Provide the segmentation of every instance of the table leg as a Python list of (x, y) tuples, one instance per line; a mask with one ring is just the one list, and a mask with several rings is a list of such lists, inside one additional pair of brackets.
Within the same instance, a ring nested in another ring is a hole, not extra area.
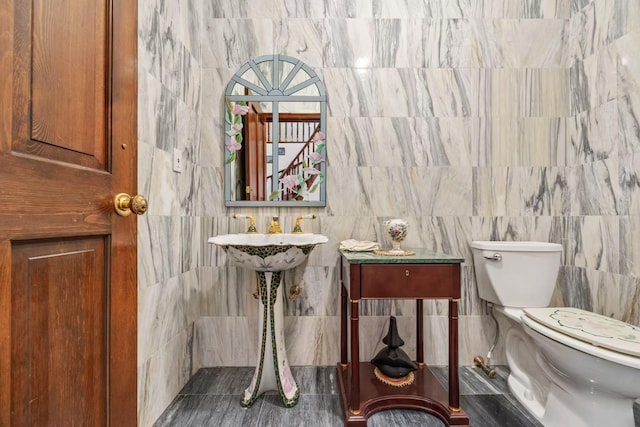
[(456, 412), (460, 410), (459, 401), (459, 389), (458, 366), (458, 305), (459, 299), (450, 298), (449, 301), (449, 404), (450, 410)]
[(359, 366), (359, 300), (351, 300), (351, 338), (350, 342), (351, 346), (351, 380), (349, 410), (352, 414), (360, 415), (360, 389)]
[(424, 315), (423, 314), (423, 300), (418, 298), (416, 305), (416, 327), (417, 341), (416, 345), (417, 353), (417, 358), (416, 362), (420, 365), (424, 365), (424, 350), (423, 339), (424, 335), (423, 322)]
[(347, 294), (346, 290), (342, 284), (341, 285), (341, 344), (340, 342), (341, 349), (340, 364), (345, 368), (348, 362), (347, 355), (347, 312), (348, 307), (347, 302)]

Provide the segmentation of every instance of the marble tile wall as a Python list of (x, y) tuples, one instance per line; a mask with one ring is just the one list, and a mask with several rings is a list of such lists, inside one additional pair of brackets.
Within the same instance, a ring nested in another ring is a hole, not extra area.
[(571, 45), (570, 78), (571, 119), (567, 127), (567, 164), (569, 168), (570, 209), (566, 214), (565, 274), (558, 287), (555, 302), (559, 304), (582, 307), (636, 324), (640, 324), (638, 305), (640, 298), (640, 254), (637, 243), (639, 210), (635, 201), (638, 197), (637, 177), (640, 170), (635, 160), (640, 148), (640, 127), (638, 123), (640, 87), (640, 63), (633, 57), (632, 50), (640, 41), (640, 4), (636, 1), (573, 1), (570, 22)]
[[(329, 365), (338, 360), (339, 313), (338, 309), (339, 241), (349, 238), (376, 240), (389, 245), (380, 223), (390, 217), (404, 217), (411, 223), (406, 246), (424, 247), (465, 257), (461, 319), (461, 364), (472, 364), (473, 356), (487, 351), (494, 333), (484, 305), (477, 297), (469, 244), (472, 239), (519, 239), (566, 240), (567, 225), (564, 216), (571, 208), (567, 159), (567, 127), (572, 121), (570, 82), (572, 1), (513, 1), (491, 2), (409, 1), (390, 2), (370, 0), (308, 2), (268, 0), (259, 4), (231, 0), (204, 4), (203, 19), (204, 42), (202, 54), (203, 78), (201, 148), (221, 140), (222, 100), (220, 96), (230, 76), (251, 57), (274, 52), (301, 58), (324, 80), (329, 97), (327, 208), (310, 210), (320, 217), (306, 226), (330, 237), (330, 242), (315, 249), (302, 276), (303, 294), (297, 302), (286, 301), (286, 327), (290, 362), (295, 365)], [(255, 278), (228, 265), (222, 251), (202, 243), (203, 265), (198, 289), (202, 303), (194, 339), (194, 366), (245, 366), (255, 363), (256, 305), (250, 294)], [(412, 342), (415, 308), (412, 302), (372, 301), (363, 303), (363, 358), (371, 358), (380, 346), (389, 314), (397, 315), (405, 342)], [(244, 224), (228, 219), (233, 212), (252, 213), (262, 221), (257, 228), (266, 229), (267, 217), (277, 213), (289, 228), (301, 209), (221, 209), (222, 182), (216, 178), (209, 182), (212, 202), (204, 207), (202, 241), (212, 234), (242, 231)], [(447, 362), (446, 343), (446, 303), (431, 301), (425, 307), (426, 333), (432, 338), (426, 352), (429, 362), (443, 364)], [(221, 149), (209, 151), (212, 178), (222, 175)]]
[[(554, 241), (564, 245), (563, 265), (553, 303), (588, 308), (639, 324), (640, 245), (635, 233), (640, 232), (640, 162), (634, 154), (640, 150), (640, 61), (633, 53), (640, 40), (640, 13), (636, 0), (512, 0), (494, 1), (404, 0), (391, 2), (380, 0), (262, 0), (173, 1), (140, 0), (139, 191), (150, 196), (150, 213), (139, 219), (139, 378), (140, 426), (152, 422), (198, 367), (254, 365), (257, 325), (253, 275), (228, 265), (223, 252), (205, 243), (211, 235), (243, 231), (244, 224), (229, 218), (232, 213), (250, 213), (256, 217), (258, 230), (266, 230), (270, 216), (279, 215), (286, 230), (298, 214), (316, 213), (320, 218), (306, 223), (306, 229), (329, 236), (329, 242), (314, 249), (306, 269), (286, 278), (288, 284), (301, 283), (304, 291), (296, 302), (286, 301), (285, 329), (290, 362), (294, 365), (332, 365), (338, 361), (339, 315), (338, 311), (339, 241), (349, 238), (387, 242), (380, 223), (391, 217), (403, 217), (411, 222), (406, 247), (426, 247), (464, 257), (460, 333), (460, 364), (470, 365), (475, 354), (485, 354), (495, 333), (485, 305), (477, 297), (469, 241), (490, 239)], [(225, 208), (223, 203), (222, 94), (230, 76), (251, 57), (275, 52), (301, 58), (324, 80), (329, 96), (327, 206), (319, 209)], [(371, 358), (380, 347), (389, 315), (396, 315), (408, 351), (413, 352), (415, 312), (413, 303), (393, 301), (363, 302), (362, 358)], [(427, 362), (446, 365), (446, 303), (432, 300), (424, 305)], [(188, 167), (183, 175), (170, 172), (173, 147), (184, 149)], [(501, 343), (494, 353), (495, 363), (505, 363)]]
[[(200, 260), (201, 191), (200, 187), (202, 171), (199, 152), (201, 120), (202, 38), (202, 0), (177, 1), (138, 0), (138, 191), (149, 199), (149, 211), (138, 220), (138, 425), (150, 426), (168, 405), (193, 373), (192, 351), (195, 327), (199, 314), (198, 304), (191, 299), (192, 289), (197, 289)], [(174, 147), (183, 151), (186, 169), (181, 175), (172, 171)]]

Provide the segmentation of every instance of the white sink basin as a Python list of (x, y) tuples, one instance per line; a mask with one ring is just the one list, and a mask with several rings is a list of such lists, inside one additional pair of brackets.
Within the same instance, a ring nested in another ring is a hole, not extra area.
[(248, 234), (244, 233), (222, 235), (210, 238), (208, 242), (218, 245), (224, 249), (232, 262), (255, 271), (266, 272), (282, 271), (296, 267), (302, 263), (317, 244), (327, 243), (328, 239), (325, 235), (308, 233), (298, 234)]

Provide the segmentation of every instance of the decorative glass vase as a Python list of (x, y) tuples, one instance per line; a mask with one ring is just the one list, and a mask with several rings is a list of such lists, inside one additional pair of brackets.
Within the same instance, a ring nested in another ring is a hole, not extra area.
[(402, 219), (392, 219), (383, 222), (383, 226), (384, 225), (390, 237), (392, 244), (392, 248), (389, 252), (391, 253), (402, 254), (406, 252), (401, 248), (401, 242), (406, 238), (407, 234), (407, 227), (408, 225), (406, 221)]

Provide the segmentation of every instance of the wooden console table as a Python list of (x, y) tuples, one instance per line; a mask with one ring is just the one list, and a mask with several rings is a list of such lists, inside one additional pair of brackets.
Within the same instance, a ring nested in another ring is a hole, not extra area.
[[(346, 426), (366, 426), (367, 416), (382, 410), (397, 408), (419, 409), (435, 415), (449, 426), (469, 426), (469, 420), (459, 404), (458, 353), (458, 305), (460, 297), (460, 264), (463, 258), (440, 254), (421, 249), (413, 249), (415, 256), (388, 256), (365, 252), (341, 251), (341, 354), (338, 366), (338, 380), (344, 417)], [(374, 367), (370, 362), (359, 362), (359, 303), (361, 299), (416, 299), (417, 359), (418, 369), (413, 383), (403, 387), (393, 387), (378, 380), (373, 373)], [(449, 299), (449, 388), (448, 393), (424, 363), (423, 336), (423, 299), (445, 299)], [(347, 337), (350, 325), (350, 363), (348, 359)], [(348, 299), (351, 311), (350, 322), (347, 322)]]

